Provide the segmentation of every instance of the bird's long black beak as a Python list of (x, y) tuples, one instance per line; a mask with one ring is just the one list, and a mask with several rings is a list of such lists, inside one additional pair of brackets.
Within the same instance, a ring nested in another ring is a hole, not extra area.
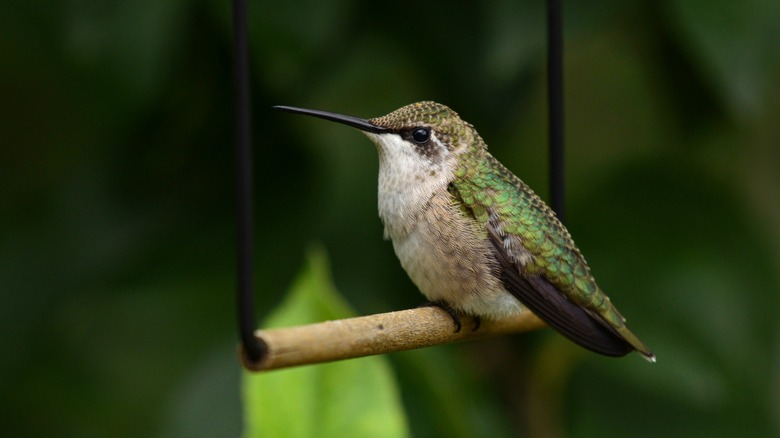
[(384, 133), (389, 132), (387, 128), (375, 125), (364, 119), (346, 115), (335, 113), (317, 110), (285, 106), (273, 106), (274, 109), (294, 113), (307, 115), (320, 118), (327, 120), (336, 122), (351, 126), (366, 132), (375, 133)]

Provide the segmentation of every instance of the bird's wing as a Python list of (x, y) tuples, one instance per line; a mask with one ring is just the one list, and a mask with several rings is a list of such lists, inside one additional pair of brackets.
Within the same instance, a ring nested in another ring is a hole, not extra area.
[(506, 290), (548, 324), (565, 336), (581, 346), (598, 353), (611, 356), (623, 356), (635, 349), (610, 327), (598, 320), (596, 316), (569, 300), (563, 293), (540, 274), (524, 275), (517, 261), (518, 257), (509, 253), (504, 244), (504, 240), (493, 221), (487, 223), (488, 238), (492, 245), (501, 270), (501, 279)]

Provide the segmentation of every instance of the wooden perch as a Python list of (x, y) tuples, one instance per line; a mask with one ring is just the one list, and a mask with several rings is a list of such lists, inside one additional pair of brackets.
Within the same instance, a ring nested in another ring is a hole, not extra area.
[(414, 349), (436, 345), (538, 329), (546, 325), (528, 310), (514, 317), (495, 321), (483, 320), (477, 330), (473, 330), (476, 321), (469, 317), (461, 317), (462, 329), (455, 333), (455, 323), (447, 312), (437, 307), (422, 307), (412, 309), (285, 328), (255, 331), (255, 335), (265, 347), (267, 353), (258, 361), (252, 362), (242, 350), (240, 354), (242, 364), (250, 371), (270, 370), (308, 364), (313, 364)]

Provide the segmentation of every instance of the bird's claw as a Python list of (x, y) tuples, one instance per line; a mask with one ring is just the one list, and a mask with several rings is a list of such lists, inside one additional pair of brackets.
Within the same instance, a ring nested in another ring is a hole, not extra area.
[[(452, 319), (456, 327), (454, 333), (460, 332), (462, 328), (461, 313), (452, 307), (447, 303), (443, 301), (434, 301), (430, 302), (427, 302), (417, 307), (438, 307), (442, 309), (448, 313)], [(481, 325), (481, 320), (479, 316), (474, 316), (473, 319), (474, 323), (474, 327), (472, 328), (472, 332), (478, 330)]]

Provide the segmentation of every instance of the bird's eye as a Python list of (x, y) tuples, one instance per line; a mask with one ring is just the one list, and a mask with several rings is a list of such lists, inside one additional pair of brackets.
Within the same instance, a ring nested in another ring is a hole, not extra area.
[(427, 142), (430, 138), (430, 130), (427, 128), (415, 128), (412, 133), (412, 138), (416, 143), (421, 144)]

